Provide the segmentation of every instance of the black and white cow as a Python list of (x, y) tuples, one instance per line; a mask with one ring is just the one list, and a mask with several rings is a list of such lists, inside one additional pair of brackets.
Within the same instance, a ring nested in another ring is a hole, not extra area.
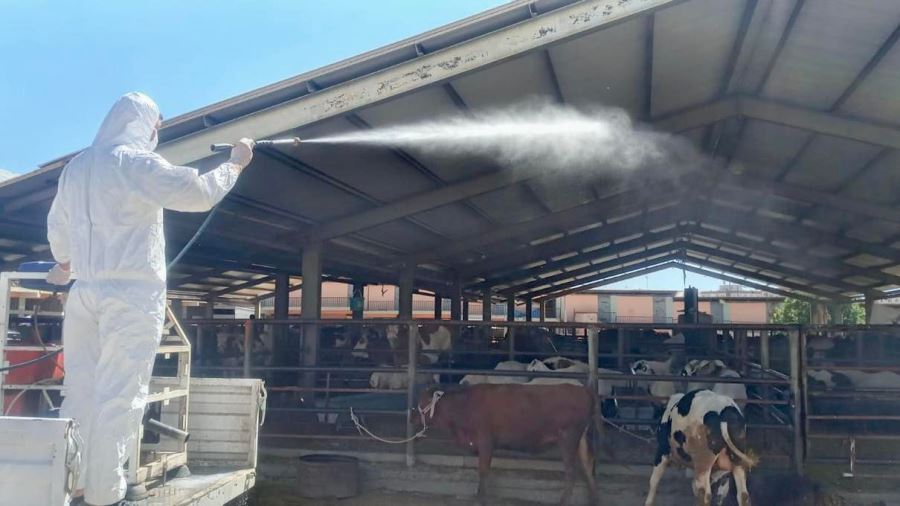
[(696, 506), (711, 506), (711, 473), (716, 470), (730, 471), (734, 477), (739, 506), (750, 506), (750, 498), (747, 486), (747, 471), (757, 464), (757, 459), (746, 453), (746, 422), (740, 410), (733, 400), (708, 390), (698, 390), (676, 395), (671, 396), (661, 420), (657, 435), (658, 447), (645, 506), (653, 506), (658, 485), (670, 461), (693, 470), (694, 474), (692, 485)]

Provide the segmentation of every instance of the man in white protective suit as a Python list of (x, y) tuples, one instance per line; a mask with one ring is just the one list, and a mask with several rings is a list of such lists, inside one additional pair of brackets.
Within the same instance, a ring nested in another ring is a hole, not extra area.
[(161, 118), (157, 105), (143, 93), (128, 93), (119, 99), (106, 116), (91, 146), (72, 159), (63, 169), (48, 217), (48, 238), (56, 264), (46, 278), (53, 284), (67, 284), (73, 272), (77, 279), (66, 301), (63, 334), (65, 353), (65, 396), (60, 415), (77, 421), (84, 447), (77, 489), (83, 490), (84, 500), (89, 505), (118, 504), (125, 496), (127, 487), (123, 469), (129, 445), (137, 435), (147, 398), (149, 381), (164, 321), (166, 298), (166, 265), (162, 209), (190, 212), (208, 211), (232, 189), (243, 169), (252, 159), (253, 140), (243, 139), (235, 145), (227, 162), (202, 175), (194, 168), (175, 166), (154, 152)]

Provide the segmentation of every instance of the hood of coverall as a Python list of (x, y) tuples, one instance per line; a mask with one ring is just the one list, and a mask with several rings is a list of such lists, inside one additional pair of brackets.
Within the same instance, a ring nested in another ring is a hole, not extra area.
[(92, 144), (95, 147), (127, 146), (138, 150), (153, 151), (156, 147), (158, 138), (153, 133), (160, 118), (159, 109), (154, 101), (142, 93), (132, 92), (124, 95), (117, 100), (104, 119)]

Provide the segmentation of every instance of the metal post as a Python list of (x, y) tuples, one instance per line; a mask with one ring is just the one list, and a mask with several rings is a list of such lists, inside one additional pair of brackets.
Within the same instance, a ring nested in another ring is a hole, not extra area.
[(587, 328), (588, 342), (588, 363), (589, 367), (588, 384), (592, 387), (594, 392), (598, 390), (598, 359), (599, 337), (599, 329), (595, 328)]
[(626, 338), (627, 340), (626, 331), (624, 328), (617, 328), (617, 365), (619, 370), (624, 370), (626, 366), (626, 357), (627, 349)]
[(539, 303), (539, 321), (541, 322), (545, 322), (546, 320), (546, 301), (544, 300), (540, 300)]
[(492, 293), (490, 288), (483, 288), (483, 294), (482, 321), (487, 322), (492, 321)]
[(467, 310), (462, 309), (462, 304), (465, 302), (462, 296), (462, 282), (458, 277), (451, 287), (450, 301), (451, 299), (450, 319), (453, 321), (459, 321), (461, 318), (461, 310), (466, 314), (464, 318), (467, 318)]
[[(515, 338), (516, 330), (514, 326), (507, 326), (508, 344), (508, 354), (510, 362), (515, 360)], [(515, 322), (515, 314), (516, 302), (514, 296), (510, 295), (507, 299), (507, 311), (506, 318), (507, 322)]]
[(800, 405), (802, 408), (800, 415), (803, 420), (802, 432), (803, 446), (802, 471), (805, 471), (805, 466), (806, 456), (809, 455), (811, 441), (807, 436), (810, 432), (810, 422), (808, 418), (810, 412), (809, 405), (809, 397), (807, 375), (808, 366), (807, 343), (807, 333), (801, 324), (798, 333), (798, 347), (800, 371), (799, 377), (800, 381), (802, 402)]
[(865, 324), (871, 324), (872, 315), (874, 307), (874, 298), (872, 292), (866, 292), (864, 295)]
[(525, 322), (529, 322), (533, 321), (533, 315), (532, 317), (533, 307), (533, 301), (531, 297), (527, 297), (525, 300)]
[[(218, 348), (216, 329), (215, 325), (207, 325), (200, 327), (198, 334), (198, 361), (204, 365), (209, 365), (210, 356), (206, 353), (212, 348), (214, 350)], [(210, 320), (214, 318), (214, 299), (211, 298), (206, 301), (204, 308), (204, 318)]]
[[(285, 320), (289, 318), (290, 294), (290, 279), (287, 273), (277, 273), (275, 277), (275, 293), (273, 303), (273, 317), (277, 320)], [(272, 325), (272, 332), (273, 339), (272, 360), (274, 366), (286, 366), (296, 362), (292, 360), (286, 362), (289, 336), (288, 325)]]
[(464, 321), (468, 321), (470, 317), (469, 312), (469, 301), (467, 298), (463, 298), (465, 299), (462, 299), (462, 320)]
[[(413, 411), (416, 406), (417, 400), (415, 396), (417, 373), (418, 345), (418, 339), (413, 339), (413, 330), (411, 322), (408, 327), (408, 335), (410, 336), (408, 349), (409, 353), (408, 357), (407, 378), (408, 383), (407, 392), (407, 419), (406, 438), (412, 438), (415, 433), (415, 428), (413, 424)], [(406, 444), (406, 463), (409, 468), (415, 466), (415, 440), (409, 440)]]
[[(9, 288), (10, 281), (8, 272), (0, 273), (0, 366), (7, 366), (6, 349), (7, 335), (9, 327), (9, 308), (10, 297)], [(5, 400), (5, 396), (3, 388), (5, 373), (0, 373), (0, 413), (6, 413), (4, 404)]]
[[(321, 244), (312, 244), (305, 247), (303, 251), (302, 262), (302, 275), (303, 281), (301, 303), (301, 318), (305, 320), (317, 320), (321, 318)], [(319, 327), (317, 323), (308, 323), (303, 326), (303, 343), (301, 365), (306, 366), (313, 366), (317, 365), (319, 337)], [(303, 375), (303, 386), (310, 388), (315, 387), (315, 372), (309, 372)]]
[(804, 421), (802, 412), (806, 397), (802, 387), (806, 382), (802, 380), (803, 367), (801, 362), (803, 355), (803, 330), (800, 326), (797, 332), (789, 332), (790, 360), (791, 382), (790, 386), (791, 390), (793, 413), (793, 463), (796, 472), (802, 474), (804, 470), (805, 450), (805, 445), (803, 425)]
[(434, 320), (441, 320), (443, 317), (442, 303), (443, 299), (440, 294), (434, 294)]
[(760, 361), (763, 368), (767, 369), (771, 369), (770, 362), (770, 349), (769, 345), (770, 331), (762, 331), (760, 337)]
[(398, 315), (398, 319), (412, 319), (413, 315), (413, 310), (412, 306), (414, 286), (415, 264), (410, 264), (403, 267), (400, 273), (399, 286)]
[(245, 322), (244, 329), (244, 339), (243, 362), (243, 378), (250, 378), (251, 370), (251, 351), (254, 339), (255, 323), (255, 319), (249, 319)]

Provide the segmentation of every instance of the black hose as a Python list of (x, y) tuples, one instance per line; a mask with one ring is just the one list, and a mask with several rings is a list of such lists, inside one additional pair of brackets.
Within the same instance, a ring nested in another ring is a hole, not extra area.
[(60, 348), (44, 355), (28, 361), (15, 364), (10, 366), (0, 367), (0, 373), (6, 372), (26, 367), (50, 358), (62, 352), (64, 350)]
[(204, 220), (191, 238), (174, 258), (167, 265), (167, 270), (169, 270), (178, 263), (185, 254), (193, 245), (199, 237), (205, 230), (218, 210), (219, 206), (217, 205), (212, 208)]

